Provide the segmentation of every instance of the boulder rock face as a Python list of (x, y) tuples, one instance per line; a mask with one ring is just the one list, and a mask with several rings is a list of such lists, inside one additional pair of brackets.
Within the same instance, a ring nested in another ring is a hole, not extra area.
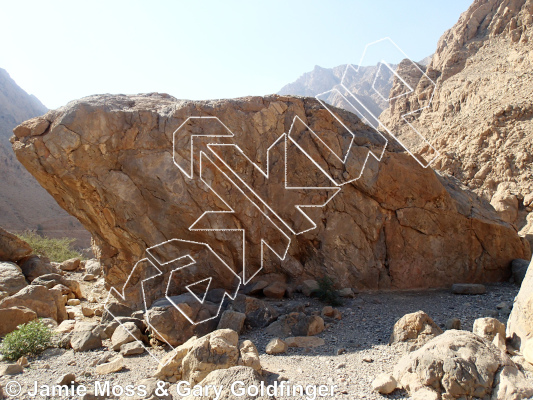
[(449, 399), (454, 398), (491, 398), (495, 400), (512, 399), (526, 399), (533, 395), (533, 387), (529, 385), (524, 376), (507, 356), (496, 347), (471, 332), (452, 330), (444, 333), (433, 339), (417, 350), (403, 357), (394, 368), (393, 375), (399, 387), (406, 389), (416, 399), (416, 392), (423, 392), (427, 396), (421, 398)]
[[(14, 130), (13, 147), (18, 159), (68, 212), (77, 217), (93, 236), (97, 255), (103, 266), (107, 285), (121, 290), (136, 263), (145, 256), (147, 248), (172, 239), (182, 240), (182, 252), (201, 253), (190, 241), (205, 243), (232, 269), (241, 275), (244, 263), (249, 274), (260, 270), (263, 239), (280, 255), (288, 248), (288, 254), (282, 262), (269, 250), (260, 274), (279, 273), (296, 283), (327, 275), (349, 287), (374, 289), (440, 287), (456, 282), (497, 281), (509, 278), (511, 259), (529, 258), (529, 251), (510, 224), (501, 220), (491, 208), (455, 182), (421, 167), (408, 153), (401, 153), (390, 143), (379, 162), (368, 154), (382, 154), (385, 140), (351, 113), (335, 109), (338, 116), (355, 135), (353, 147), (347, 147), (352, 136), (316, 99), (275, 96), (197, 102), (179, 101), (167, 95), (151, 94), (132, 96), (94, 96), (70, 103), (65, 107), (23, 124)], [(198, 256), (211, 268), (197, 268), (193, 274), (181, 278), (181, 282), (192, 284), (213, 276), (212, 287), (228, 287), (235, 281), (225, 268)], [(141, 282), (146, 276), (133, 274), (130, 303), (142, 304)], [(283, 183), (285, 152), (277, 146), (284, 143), (285, 133), (292, 139), (287, 139), (287, 183), (293, 187), (318, 187), (322, 189), (288, 190)], [(306, 210), (308, 220), (295, 208), (296, 204), (324, 205)], [(212, 230), (219, 229), (244, 229), (247, 252), (243, 261), (242, 232)], [(163, 297), (160, 284), (156, 289), (146, 289), (151, 300)], [(339, 193), (331, 187), (358, 177), (364, 166), (362, 178), (343, 186)], [(349, 150), (347, 163), (339, 163), (335, 156)], [(256, 171), (268, 166), (272, 179)], [(162, 270), (164, 279), (170, 275), (171, 262)], [(187, 120), (192, 116), (217, 117), (224, 125), (214, 118)], [(229, 211), (233, 213), (203, 215), (207, 211)], [(47, 125), (46, 129), (33, 130), (39, 121)], [(231, 144), (237, 144), (249, 160)], [(217, 136), (207, 139), (191, 135)], [(228, 146), (207, 146), (215, 142)]]
[(2, 324), (0, 324), (0, 337), (15, 330), (18, 325), (24, 324), (38, 318), (37, 315), (33, 310), (22, 306), (14, 306), (12, 307), (4, 308), (0, 308), (0, 321), (2, 321)]
[(32, 251), (31, 247), (24, 241), (20, 239), (16, 236), (0, 228), (0, 261), (8, 261), (17, 262), (23, 258), (30, 255)]
[(45, 286), (37, 285), (29, 285), (19, 291), (13, 295), (5, 298), (0, 301), (0, 309), (21, 306), (26, 307), (32, 310), (41, 318), (51, 318), (60, 323), (67, 318), (67, 314), (63, 300), (60, 293), (52, 290), (48, 290)]
[(389, 344), (402, 343), (408, 343), (412, 349), (416, 349), (422, 346), (427, 342), (437, 336), (443, 333), (442, 329), (423, 311), (418, 311), (418, 312), (407, 314), (395, 323), (389, 342)]
[(0, 262), (0, 299), (7, 296), (14, 294), (23, 288), (27, 286), (26, 280), (20, 268), (17, 264), (10, 262)]
[(511, 338), (512, 344), (518, 349), (523, 350), (528, 341), (533, 342), (533, 269), (530, 264), (525, 277), (523, 281), (519, 292), (514, 302), (513, 308), (508, 320), (506, 333), (507, 337)]
[[(492, 204), (506, 221), (516, 224), (523, 234), (533, 243), (533, 180), (531, 176), (531, 163), (533, 159), (533, 114), (531, 86), (533, 79), (530, 73), (533, 63), (533, 9), (531, 0), (475, 0), (468, 10), (462, 14), (457, 23), (440, 38), (436, 51), (425, 73), (437, 85), (431, 98), (433, 87), (425, 77), (418, 75), (418, 79), (409, 83), (416, 89), (410, 94), (402, 95), (390, 102), (390, 108), (381, 115), (380, 120), (399, 134), (400, 140), (408, 136), (402, 116), (412, 112), (410, 121), (440, 154), (434, 163), (434, 168), (453, 175)], [(405, 93), (405, 86), (396, 79), (389, 98)], [(423, 155), (427, 155), (431, 148), (422, 144), (412, 149)], [(405, 63), (406, 68), (399, 76), (409, 76), (409, 63)], [(427, 106), (421, 113), (414, 111)]]

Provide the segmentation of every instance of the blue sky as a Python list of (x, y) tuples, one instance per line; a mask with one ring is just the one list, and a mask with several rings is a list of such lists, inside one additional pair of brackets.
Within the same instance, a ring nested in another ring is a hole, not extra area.
[[(56, 108), (74, 99), (95, 93), (119, 93), (164, 92), (183, 99), (223, 98), (274, 93), (317, 65), (331, 67), (347, 63), (358, 63), (366, 44), (384, 37), (392, 38), (412, 60), (419, 60), (433, 52), (442, 33), (453, 25), (472, 0), (430, 1), (426, 0), (280, 1), (94, 1), (14, 1), (0, 0), (0, 36), (2, 43), (0, 54), (0, 68), (6, 69), (22, 88), (35, 95), (49, 108)], [(369, 59), (369, 64), (380, 61)]]

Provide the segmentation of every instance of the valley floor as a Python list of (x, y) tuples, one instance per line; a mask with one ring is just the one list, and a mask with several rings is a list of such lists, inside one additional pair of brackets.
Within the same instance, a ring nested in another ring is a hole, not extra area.
[[(406, 351), (399, 345), (389, 346), (388, 342), (394, 323), (405, 314), (421, 310), (426, 311), (442, 328), (448, 318), (460, 318), (463, 329), (471, 330), (475, 319), (495, 313), (499, 304), (503, 302), (512, 303), (518, 291), (517, 287), (509, 283), (488, 286), (486, 295), (468, 296), (455, 295), (446, 290), (439, 290), (360, 294), (354, 299), (348, 299), (339, 310), (344, 314), (341, 321), (329, 320), (327, 329), (318, 336), (325, 340), (326, 345), (312, 349), (291, 349), (284, 355), (267, 355), (264, 349), (271, 338), (261, 330), (248, 331), (240, 335), (240, 339), (251, 339), (258, 348), (267, 383), (276, 380), (288, 380), (293, 384), (338, 385), (333, 396), (324, 398), (347, 399), (409, 399), (406, 393), (396, 391), (389, 396), (382, 396), (371, 389), (371, 381), (382, 372), (391, 372), (396, 362)], [(0, 384), (5, 387), (7, 382), (15, 380), (23, 386), (23, 394), (32, 388), (35, 380), (40, 384), (54, 384), (65, 373), (75, 373), (77, 382), (93, 387), (95, 381), (111, 380), (111, 385), (130, 385), (152, 376), (156, 369), (157, 362), (147, 353), (125, 359), (126, 367), (121, 372), (103, 376), (95, 374), (92, 363), (107, 353), (116, 353), (105, 349), (79, 353), (67, 349), (48, 349), (42, 356), (30, 360), (31, 366), (25, 369), (23, 374), (0, 377)], [(306, 314), (321, 310), (323, 305), (316, 300), (297, 295), (292, 299), (278, 301), (266, 300), (285, 313), (297, 305), (307, 304)], [(533, 386), (533, 371), (525, 371), (529, 380)], [(302, 399), (306, 397), (281, 397), (277, 400)], [(170, 392), (178, 399), (175, 385), (171, 385)], [(499, 319), (505, 323), (508, 316), (500, 314)], [(20, 395), (16, 399), (31, 399), (28, 395)], [(61, 399), (79, 399), (79, 397), (61, 397)]]

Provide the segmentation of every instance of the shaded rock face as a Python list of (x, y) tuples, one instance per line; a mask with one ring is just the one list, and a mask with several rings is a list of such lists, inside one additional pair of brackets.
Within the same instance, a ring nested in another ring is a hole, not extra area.
[(523, 352), (527, 343), (533, 343), (533, 269), (530, 264), (525, 277), (523, 281), (519, 292), (514, 302), (513, 308), (508, 320), (507, 327), (507, 335), (511, 340), (512, 345)]
[[(533, 2), (529, 0), (476, 0), (461, 16), (458, 22), (440, 38), (436, 51), (425, 73), (437, 84), (432, 99), (431, 94), (433, 87), (424, 76), (411, 83), (415, 89), (413, 93), (399, 97), (391, 102), (390, 108), (379, 117), (403, 138), (408, 134), (402, 130), (402, 115), (430, 105), (426, 109), (411, 116), (411, 122), (440, 153), (434, 164), (434, 168), (453, 175), (491, 203), (507, 221), (516, 224), (521, 233), (531, 239), (533, 232), (533, 182), (531, 168), (533, 157), (533, 115), (531, 86), (533, 79), (530, 73), (533, 63)], [(396, 79), (389, 97), (404, 93), (406, 87)], [(426, 156), (430, 149), (421, 145), (415, 151)], [(404, 63), (403, 75), (409, 75), (411, 71), (408, 63)]]
[[(354, 115), (341, 110), (335, 112), (356, 136), (346, 164), (338, 163), (333, 154), (346, 150), (345, 141), (351, 137), (344, 127), (314, 99), (273, 96), (202, 102), (180, 101), (165, 95), (152, 94), (133, 96), (95, 96), (76, 101), (37, 120), (31, 120), (14, 130), (13, 149), (22, 163), (67, 211), (76, 216), (93, 235), (97, 254), (104, 268), (106, 283), (120, 290), (137, 262), (146, 256), (146, 248), (171, 239), (206, 243), (236, 273), (242, 275), (242, 232), (212, 230), (217, 228), (245, 230), (246, 256), (245, 263), (249, 271), (256, 272), (260, 268), (262, 238), (280, 254), (288, 245), (288, 254), (283, 262), (266, 249), (263, 273), (284, 275), (290, 284), (327, 275), (346, 286), (377, 289), (394, 288), (441, 287), (456, 282), (495, 281), (508, 278), (511, 259), (528, 257), (529, 253), (513, 227), (498, 218), (490, 206), (456, 183), (419, 166), (407, 153), (399, 153), (392, 145), (379, 162), (370, 156), (360, 179), (344, 186), (334, 198), (333, 182), (342, 184), (360, 173), (369, 151), (377, 153), (383, 149), (383, 141)], [(214, 277), (210, 288), (232, 285), (236, 281), (215, 258), (190, 243), (180, 242), (179, 255), (191, 254), (209, 267), (185, 269), (192, 274), (179, 277), (183, 282), (196, 283), (199, 278)], [(187, 121), (190, 116), (217, 116), (236, 136), (229, 138), (210, 138), (207, 143), (237, 144), (252, 161), (266, 169), (268, 148), (274, 144), (269, 161), (271, 180), (260, 173), (232, 146), (209, 147), (196, 137), (191, 179), (183, 171), (191, 172), (191, 134), (220, 135), (228, 131), (213, 119)], [(284, 186), (282, 135), (289, 132), (294, 142), (287, 140), (287, 183), (292, 187), (320, 186), (315, 192), (286, 190)], [(252, 189), (260, 197), (264, 197), (284, 222), (275, 224), (249, 198)], [(129, 292), (133, 303), (141, 304), (140, 283), (149, 273), (133, 273)], [(162, 298), (164, 284), (147, 285), (148, 299)], [(312, 223), (295, 210), (295, 204), (323, 204), (327, 206), (305, 209)], [(163, 273), (158, 279), (163, 283), (176, 263), (159, 266)], [(173, 133), (186, 121), (176, 135), (176, 160), (182, 171), (173, 163)], [(322, 170), (312, 163), (294, 143), (309, 152)], [(198, 220), (205, 211), (229, 211), (234, 213), (208, 214)], [(45, 130), (35, 128), (39, 121), (48, 124)], [(323, 139), (320, 143), (307, 128)], [(293, 125), (296, 115), (301, 120)]]

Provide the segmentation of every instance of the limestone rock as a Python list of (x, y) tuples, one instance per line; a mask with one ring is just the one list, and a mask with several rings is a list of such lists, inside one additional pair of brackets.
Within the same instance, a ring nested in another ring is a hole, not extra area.
[(246, 315), (246, 323), (255, 328), (263, 328), (265, 327), (278, 318), (278, 312), (264, 301), (256, 298), (239, 294), (233, 302), (228, 306), (232, 309)]
[(34, 311), (38, 317), (47, 318), (52, 318), (58, 322), (62, 322), (67, 316), (66, 310), (60, 294), (49, 290), (45, 287), (40, 285), (29, 285), (19, 291), (15, 294), (5, 298), (0, 301), (0, 309), (21, 306), (26, 307)]
[(24, 276), (20, 268), (16, 263), (10, 262), (0, 261), (0, 298), (9, 296), (16, 293), (20, 290), (28, 285)]
[(87, 351), (93, 349), (98, 348), (102, 346), (102, 341), (99, 335), (96, 331), (97, 325), (96, 323), (81, 322), (77, 322), (73, 331), (70, 343), (74, 351)]
[(506, 331), (507, 337), (511, 339), (512, 345), (516, 348), (523, 351), (523, 347), (527, 341), (533, 339), (533, 268), (529, 267), (519, 292), (515, 299), (513, 307), (507, 323), (507, 327)]
[(242, 313), (230, 310), (225, 310), (222, 314), (221, 318), (218, 324), (217, 329), (231, 329), (235, 331), (240, 334), (243, 328), (246, 317), (245, 313)]
[(383, 373), (374, 379), (372, 383), (372, 389), (376, 391), (381, 394), (385, 394), (386, 395), (391, 393), (397, 388), (397, 383), (395, 379), (391, 374)]
[(94, 259), (90, 259), (92, 260), (87, 260), (84, 265), (85, 269), (87, 273), (97, 277), (101, 275), (102, 275), (103, 272), (102, 267), (99, 261)]
[(32, 251), (31, 247), (26, 242), (14, 235), (1, 228), (0, 229), (0, 261), (6, 261), (17, 262), (23, 258), (30, 255)]
[[(404, 356), (394, 368), (393, 375), (399, 386), (407, 390), (415, 398), (414, 394), (422, 390), (433, 392), (446, 398), (474, 397), (479, 398), (502, 398), (495, 395), (498, 391), (509, 393), (520, 390), (527, 385), (524, 375), (518, 370), (513, 362), (502, 352), (491, 344), (473, 333), (465, 331), (450, 330), (436, 337), (417, 350)], [(493, 389), (493, 385), (503, 381), (507, 388)], [(506, 378), (510, 375), (514, 375), (512, 382)]]
[(249, 340), (245, 340), (239, 345), (239, 349), (240, 357), (238, 361), (238, 365), (242, 365), (245, 366), (250, 367), (259, 372), (261, 371), (261, 367), (258, 350), (254, 344)]
[(389, 342), (391, 344), (405, 342), (409, 344), (411, 350), (416, 349), (422, 346), (427, 342), (442, 333), (442, 331), (438, 325), (423, 311), (418, 311), (418, 312), (407, 314), (395, 323)]
[(13, 331), (20, 325), (29, 322), (38, 318), (38, 316), (36, 312), (26, 307), (22, 306), (11, 306), (13, 307), (0, 308), (0, 321), (2, 321), (2, 324), (0, 324), (0, 336), (3, 336)]
[(126, 322), (118, 326), (115, 330), (111, 338), (112, 346), (113, 350), (119, 351), (122, 345), (141, 339), (141, 332), (139, 328), (135, 324), (131, 322)]
[(78, 269), (80, 265), (80, 261), (82, 261), (78, 258), (74, 258), (63, 261), (60, 265), (60, 269), (63, 271), (74, 271)]
[[(144, 257), (146, 248), (170, 238), (191, 238), (190, 226), (204, 213), (207, 204), (217, 204), (221, 201), (198, 179), (189, 179), (177, 169), (173, 161), (173, 134), (191, 114), (217, 116), (235, 135), (231, 142), (240, 146), (243, 152), (266, 165), (266, 149), (290, 129), (296, 115), (318, 135), (328, 136), (339, 147), (338, 138), (345, 136), (345, 128), (314, 99), (273, 96), (202, 102), (179, 101), (169, 96), (149, 94), (132, 96), (112, 95), (94, 96), (76, 101), (39, 119), (49, 121), (49, 129), (40, 136), (25, 136), (22, 129), (15, 130), (12, 146), (18, 159), (64, 209), (77, 217), (92, 234), (108, 286), (121, 290), (132, 270), (134, 261)], [(529, 250), (518, 236), (514, 227), (504, 221), (470, 192), (429, 169), (424, 169), (409, 155), (391, 143), (379, 163), (373, 160), (366, 164), (362, 178), (345, 187), (335, 200), (316, 210), (316, 221), (325, 220), (308, 234), (294, 237), (286, 262), (273, 262), (261, 273), (276, 273), (301, 282), (331, 274), (333, 279), (348, 286), (373, 289), (439, 287), (458, 282), (498, 281), (509, 278), (508, 266), (512, 259), (529, 257)], [(382, 140), (353, 114), (338, 109), (339, 118), (356, 134), (354, 163), (338, 164), (326, 146), (316, 146), (302, 124), (291, 133), (313, 150), (332, 176), (328, 177), (304, 156), (291, 157), (288, 168), (297, 180), (315, 186), (331, 179), (344, 180), (343, 174), (358, 176), (369, 149), (382, 150)], [(253, 226), (251, 242), (259, 247), (269, 223), (258, 223), (259, 211), (235, 191), (225, 188), (222, 196), (239, 205), (237, 215), (229, 217), (232, 225)], [(228, 233), (197, 231), (193, 240), (208, 243), (237, 270), (236, 261), (243, 247)], [(285, 206), (283, 199), (290, 195), (284, 186), (269, 182), (245, 163), (233, 167), (253, 187), (266, 192), (276, 208)], [(184, 284), (196, 282), (202, 277), (212, 276), (220, 289), (235, 284), (227, 270), (214, 267), (197, 272), (202, 276), (190, 276)], [(138, 308), (142, 303), (141, 279), (128, 292), (128, 301)], [(161, 288), (155, 284), (146, 295), (150, 302), (162, 297)], [(229, 184), (212, 164), (207, 170), (217, 182)], [(250, 268), (258, 268), (259, 256), (251, 259)], [(287, 217), (290, 223), (305, 225), (305, 221)], [(176, 151), (184, 158), (191, 156), (180, 147)], [(313, 254), (302, 267), (302, 254)], [(199, 126), (204, 135), (214, 126)], [(186, 142), (190, 137), (178, 133), (178, 140)], [(325, 201), (329, 195), (322, 193), (316, 201)], [(281, 242), (285, 239), (268, 237), (268, 241)], [(346, 244), (340, 250), (336, 244), (340, 241)], [(365, 249), (360, 251), (345, 251), (350, 248)], [(169, 277), (171, 271), (165, 271), (163, 279)]]
[[(150, 324), (149, 329), (155, 338), (175, 347), (185, 342), (192, 336), (201, 336), (216, 329), (217, 321), (213, 319), (207, 322), (195, 325), (190, 323), (183, 315), (168, 299), (164, 298), (153, 303), (151, 307), (148, 311), (146, 317)], [(207, 301), (202, 304), (196, 301), (191, 294), (184, 294), (172, 297), (172, 301), (181, 308), (188, 311), (188, 314), (194, 317), (200, 313), (207, 313), (211, 316), (216, 316), (217, 306)]]
[(23, 367), (19, 364), (15, 363), (12, 363), (8, 364), (0, 364), (0, 376), (15, 375), (23, 372)]
[(33, 255), (26, 258), (22, 259), (19, 263), (23, 273), (30, 282), (42, 275), (52, 274), (56, 274), (60, 272), (57, 268), (53, 266), (47, 258), (46, 258)]
[[(533, 151), (530, 145), (532, 138), (532, 93), (521, 89), (532, 85), (533, 79), (529, 74), (533, 61), (530, 55), (533, 48), (532, 38), (533, 29), (531, 3), (525, 0), (504, 2), (500, 0), (475, 1), (461, 16), (455, 25), (443, 34), (438, 43), (437, 48), (425, 72), (436, 85), (435, 90), (426, 77), (420, 74), (410, 84), (415, 90), (390, 102), (389, 108), (380, 117), (380, 121), (402, 140), (409, 139), (409, 128), (401, 116), (411, 115), (410, 123), (441, 154), (432, 165), (441, 172), (452, 175), (493, 205), (500, 213), (502, 219), (516, 224), (526, 238), (533, 244), (531, 196), (533, 189), (530, 168)], [(432, 150), (426, 142), (413, 143), (411, 151), (426, 157), (431, 156)], [(396, 78), (389, 97), (393, 98), (402, 92), (406, 87)], [(398, 75), (405, 80), (407, 73)]]
[(54, 331), (61, 334), (66, 333), (68, 333), (74, 330), (76, 323), (76, 321), (72, 320), (69, 319), (62, 322), (54, 329)]
[(299, 313), (295, 312), (282, 316), (266, 328), (265, 332), (271, 335), (280, 337), (295, 336), (312, 336), (321, 332), (325, 329), (324, 320), (318, 316), (308, 316), (303, 313)]
[(120, 371), (124, 368), (124, 360), (121, 354), (112, 359), (110, 362), (102, 364), (96, 366), (95, 371), (98, 374), (104, 375)]
[(50, 273), (52, 274), (48, 274), (42, 275), (32, 280), (32, 285), (42, 285), (50, 289), (54, 287), (55, 285), (60, 284), (64, 286), (69, 288), (74, 295), (78, 299), (83, 297), (79, 282), (75, 280), (66, 278), (58, 274)]
[(68, 373), (63, 375), (56, 381), (57, 386), (58, 385), (66, 385), (70, 386), (72, 383), (76, 382), (76, 379), (75, 374), (71, 373)]
[[(210, 385), (222, 386), (222, 393), (216, 400), (232, 400), (236, 398), (243, 400), (275, 400), (274, 396), (251, 396), (244, 392), (244, 394), (237, 397), (234, 393), (231, 392), (231, 386), (236, 382), (242, 382), (242, 385), (237, 385), (236, 389), (244, 388), (245, 390), (252, 386), (261, 387), (261, 377), (254, 369), (244, 366), (237, 366), (226, 369), (221, 369), (210, 372), (199, 384), (203, 387)], [(211, 390), (208, 396), (196, 397), (192, 395), (186, 397), (182, 400), (215, 400), (215, 395)]]
[(302, 292), (304, 295), (309, 297), (314, 291), (319, 289), (318, 282), (315, 280), (305, 280), (302, 284)]
[(352, 288), (344, 288), (338, 291), (338, 295), (343, 298), (354, 298), (355, 296), (355, 294)]
[(528, 339), (522, 349), (524, 359), (532, 365), (533, 365), (533, 339)]
[(495, 384), (492, 396), (492, 400), (514, 400), (531, 399), (533, 395), (533, 386), (525, 378), (521, 371), (514, 366), (506, 366), (496, 375)]
[(461, 330), (461, 321), (457, 318), (451, 318), (446, 321), (445, 326), (446, 330), (450, 330), (453, 329), (457, 330)]
[(279, 354), (286, 353), (288, 348), (288, 345), (282, 339), (278, 338), (274, 338), (267, 344), (265, 352), (268, 354)]
[(182, 365), (183, 371), (182, 379), (188, 381), (192, 384), (197, 384), (207, 376), (211, 371), (219, 369), (226, 369), (237, 365), (240, 353), (238, 347), (238, 334), (232, 330), (227, 329), (225, 330), (218, 330), (196, 340), (194, 346), (183, 359)]
[(121, 345), (120, 348), (120, 352), (124, 357), (129, 356), (141, 354), (145, 351), (145, 349), (141, 342), (137, 341), (133, 341), (135, 342), (131, 342)]
[(262, 293), (263, 289), (265, 289), (269, 284), (268, 282), (263, 280), (258, 280), (253, 286), (248, 293), (248, 294), (252, 295), (256, 295), (260, 293)]
[(267, 297), (278, 299), (280, 299), (284, 297), (286, 290), (286, 284), (282, 282), (273, 282), (268, 286), (263, 289), (263, 294)]
[(471, 295), (478, 295), (485, 294), (486, 292), (486, 288), (484, 285), (480, 284), (454, 284), (452, 287), (452, 293), (456, 294)]
[(498, 320), (494, 318), (479, 318), (474, 321), (473, 328), (473, 333), (481, 337), (486, 339), (491, 343), (499, 333), (501, 338), (505, 338), (506, 333), (506, 329), (505, 325)]

